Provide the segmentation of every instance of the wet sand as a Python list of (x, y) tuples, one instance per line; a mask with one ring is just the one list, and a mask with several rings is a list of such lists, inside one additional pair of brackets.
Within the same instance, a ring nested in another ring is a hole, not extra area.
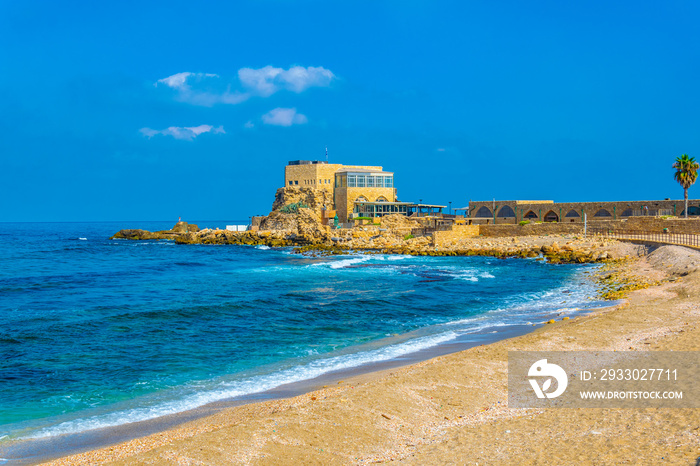
[(529, 334), (435, 358), (405, 367), (388, 369), (354, 377), (296, 397), (232, 407), (163, 432), (51, 462), (55, 464), (359, 464), (389, 461), (417, 464), (694, 464), (700, 455), (700, 409), (510, 409), (507, 405), (507, 350), (605, 350), (628, 351), (673, 350), (700, 351), (700, 277), (687, 262), (697, 264), (700, 254), (678, 247), (652, 257), (638, 259), (622, 267), (622, 274), (633, 280), (662, 284), (631, 292), (627, 303), (589, 315), (548, 325)]

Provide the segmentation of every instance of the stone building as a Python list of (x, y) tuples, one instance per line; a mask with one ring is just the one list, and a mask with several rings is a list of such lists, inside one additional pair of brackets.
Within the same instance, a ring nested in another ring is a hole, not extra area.
[[(541, 222), (579, 223), (584, 221), (584, 216), (588, 221), (605, 220), (614, 220), (642, 216), (684, 216), (684, 200), (675, 200), (667, 199), (650, 201), (582, 202), (564, 203), (556, 203), (552, 201), (533, 201), (527, 200), (505, 201), (471, 201), (469, 205), (469, 223), (480, 224), (514, 224), (522, 221)], [(688, 215), (695, 217), (700, 216), (700, 200), (689, 200)]]
[(346, 222), (354, 217), (363, 216), (375, 217), (393, 213), (406, 213), (408, 206), (413, 204), (397, 202), (393, 172), (384, 172), (381, 166), (364, 166), (333, 164), (321, 161), (309, 161), (299, 160), (289, 162), (285, 169), (285, 187), (297, 186), (324, 189), (332, 192), (334, 205), (326, 208), (336, 212), (340, 222)]

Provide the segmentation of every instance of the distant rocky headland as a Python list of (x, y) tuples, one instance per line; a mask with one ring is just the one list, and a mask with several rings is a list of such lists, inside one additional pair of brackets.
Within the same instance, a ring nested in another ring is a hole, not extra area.
[(634, 246), (609, 239), (585, 238), (576, 234), (543, 234), (528, 236), (481, 236), (478, 225), (455, 225), (450, 231), (432, 231), (426, 227), (425, 218), (411, 218), (397, 213), (375, 219), (377, 223), (357, 224), (352, 228), (335, 229), (323, 222), (324, 206), (331, 204), (330, 193), (326, 190), (316, 188), (292, 186), (278, 189), (270, 214), (257, 220), (252, 229), (243, 232), (218, 229), (200, 229), (197, 225), (179, 222), (170, 230), (153, 232), (136, 229), (119, 230), (111, 239), (143, 240), (172, 240), (177, 244), (236, 245), (263, 245), (271, 247), (297, 247), (296, 252), (314, 254), (343, 254), (353, 250), (397, 254), (424, 255), (482, 255), (502, 258), (517, 257), (542, 257), (553, 263), (574, 263), (597, 262), (620, 258), (634, 253)]

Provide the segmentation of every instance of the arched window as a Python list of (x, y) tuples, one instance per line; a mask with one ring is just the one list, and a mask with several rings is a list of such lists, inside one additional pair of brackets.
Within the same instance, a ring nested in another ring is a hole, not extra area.
[(544, 222), (558, 222), (559, 220), (559, 216), (553, 211), (551, 210), (545, 214), (544, 219), (543, 217)]
[(580, 215), (576, 210), (572, 209), (564, 216), (567, 218), (580, 218)]
[(514, 210), (509, 206), (506, 205), (501, 208), (497, 213), (497, 217), (502, 218), (512, 218), (516, 217)]
[(475, 215), (476, 218), (489, 218), (493, 217), (493, 215), (492, 211), (488, 208), (484, 206), (480, 207), (482, 208), (479, 208)]
[(368, 202), (367, 198), (366, 198), (363, 196), (358, 196), (360, 197), (356, 198), (355, 202)]
[(536, 219), (538, 219), (538, 216), (534, 211), (530, 210), (524, 216), (524, 218), (531, 220)]
[(612, 215), (608, 210), (604, 209), (599, 209), (594, 215), (594, 217), (612, 217)]
[(381, 196), (377, 198), (376, 202), (390, 202), (383, 196)]
[(621, 213), (621, 217), (628, 217), (633, 216), (633, 210), (632, 208), (628, 208)]

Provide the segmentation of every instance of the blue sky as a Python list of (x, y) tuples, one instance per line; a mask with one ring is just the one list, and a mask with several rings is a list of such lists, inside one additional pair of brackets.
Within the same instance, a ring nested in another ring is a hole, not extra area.
[[(0, 183), (2, 194), (0, 221), (74, 221), (198, 219), (241, 219), (268, 212), (289, 159), (323, 159), (326, 145), (331, 163), (377, 164), (395, 173), (399, 200), (465, 205), (471, 199), (548, 199), (564, 201), (682, 198), (682, 190), (673, 180), (672, 162), (682, 153), (700, 157), (700, 43), (698, 2), (461, 2), (396, 1), (86, 2), (0, 1)], [(699, 186), (693, 186), (689, 196), (700, 197)]]

